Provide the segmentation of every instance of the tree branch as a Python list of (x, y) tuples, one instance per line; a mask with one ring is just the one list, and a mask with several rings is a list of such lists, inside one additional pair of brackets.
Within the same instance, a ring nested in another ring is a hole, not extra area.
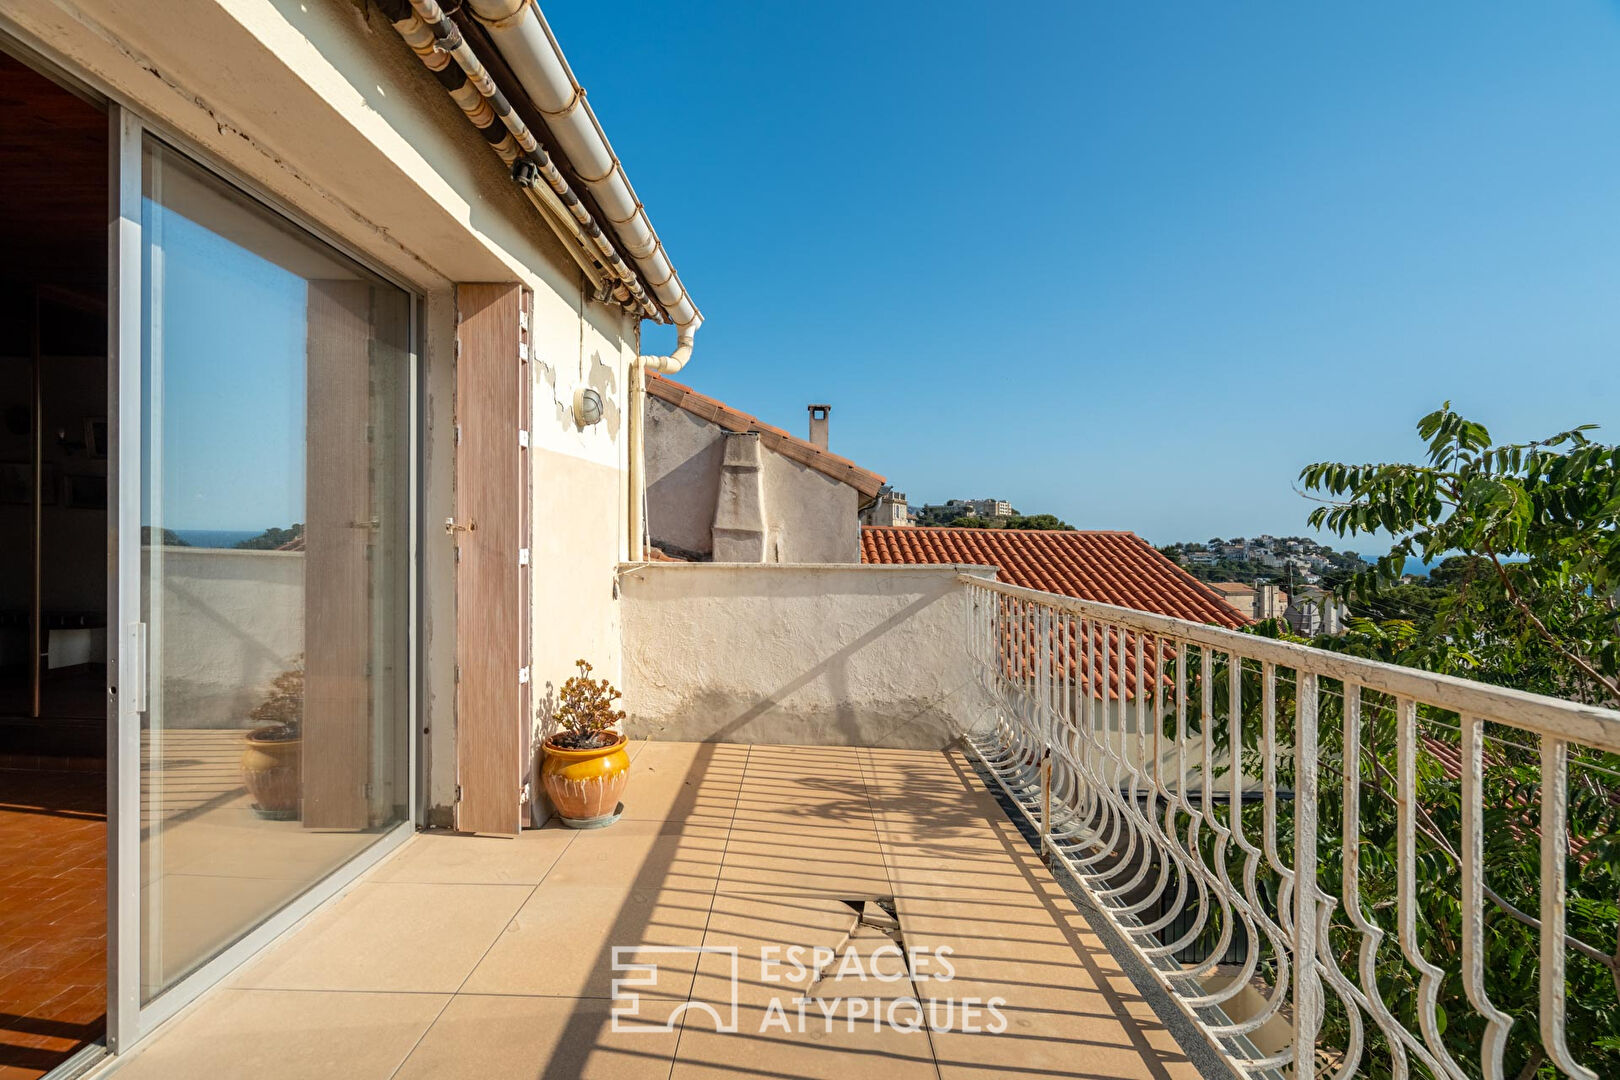
[(1612, 680), (1604, 676), (1581, 655), (1567, 648), (1560, 639), (1551, 632), (1524, 599), (1512, 582), (1492, 545), (1487, 540), (1483, 546), (1509, 599), (1548, 644), (1558, 653), (1605, 689), (1615, 700), (1620, 700), (1620, 680)]

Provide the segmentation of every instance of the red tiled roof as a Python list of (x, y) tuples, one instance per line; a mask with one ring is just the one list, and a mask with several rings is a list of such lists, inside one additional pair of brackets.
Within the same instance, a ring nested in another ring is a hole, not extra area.
[(1210, 589), (1139, 537), (1128, 531), (1078, 531), (869, 526), (862, 529), (862, 562), (878, 564), (972, 564), (997, 566), (999, 579), (1010, 584), (1223, 627), (1238, 628), (1250, 623)]
[(848, 459), (830, 453), (805, 440), (789, 435), (786, 431), (764, 423), (751, 415), (732, 408), (717, 400), (701, 394), (684, 385), (649, 371), (647, 378), (647, 390), (649, 394), (730, 431), (758, 433), (767, 448), (853, 487), (866, 497), (874, 496), (885, 481), (884, 477), (856, 465)]

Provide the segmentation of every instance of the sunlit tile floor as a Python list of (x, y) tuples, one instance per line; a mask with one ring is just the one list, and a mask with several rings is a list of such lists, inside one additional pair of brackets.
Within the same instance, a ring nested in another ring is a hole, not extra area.
[(624, 818), (605, 830), (578, 832), (549, 827), (509, 840), (423, 833), (143, 1045), (120, 1068), (117, 1080), (332, 1077), (415, 1080), (752, 1076), (819, 1078), (1081, 1077), (1096, 1080), (1183, 1080), (1199, 1074), (958, 754), (862, 749), (657, 743), (636, 746)]
[(0, 770), (0, 1080), (28, 1080), (38, 1077), (102, 1034), (106, 999), (106, 849), (105, 784), (104, 773), (21, 770)]

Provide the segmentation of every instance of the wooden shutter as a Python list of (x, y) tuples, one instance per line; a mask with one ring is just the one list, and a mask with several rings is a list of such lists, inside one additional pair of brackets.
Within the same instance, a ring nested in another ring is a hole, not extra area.
[(456, 490), (453, 534), (457, 550), (457, 830), (514, 836), (520, 828), (521, 790), (527, 771), (527, 566), (520, 566), (520, 552), (527, 543), (527, 457), (522, 430), (527, 422), (527, 293), (520, 285), (468, 284), (458, 286), (458, 349), (456, 371)]
[(371, 656), (370, 551), (374, 536), (368, 431), (370, 395), (371, 289), (368, 282), (349, 280), (311, 281), (308, 288), (306, 396), (307, 406), (305, 560), (305, 690), (302, 754), (302, 821), (307, 828), (362, 829), (368, 826), (367, 784), (371, 773), (371, 707), (368, 665)]

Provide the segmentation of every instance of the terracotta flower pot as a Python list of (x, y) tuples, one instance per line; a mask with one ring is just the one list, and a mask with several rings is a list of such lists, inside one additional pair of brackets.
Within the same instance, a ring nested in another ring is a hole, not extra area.
[(544, 789), (565, 825), (575, 828), (593, 828), (608, 825), (619, 818), (620, 800), (628, 780), (630, 764), (626, 737), (621, 734), (611, 746), (592, 749), (571, 749), (555, 746), (550, 736), (544, 741), (544, 759), (541, 772)]
[(242, 762), (243, 780), (255, 803), (254, 809), (262, 817), (280, 820), (292, 820), (298, 817), (301, 791), (301, 739), (270, 739), (262, 737), (260, 730), (246, 734)]

